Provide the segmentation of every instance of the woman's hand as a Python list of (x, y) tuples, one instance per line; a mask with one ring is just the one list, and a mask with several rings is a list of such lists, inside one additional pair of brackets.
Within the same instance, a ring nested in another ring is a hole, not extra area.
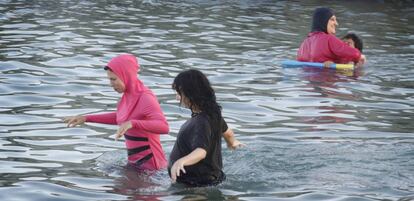
[(236, 139), (235, 138), (232, 142), (228, 142), (227, 145), (228, 148), (232, 150), (234, 150), (238, 148), (239, 148), (247, 146)]
[(324, 62), (323, 63), (325, 68), (329, 68), (332, 64), (335, 64), (331, 61), (326, 61)]
[(356, 64), (357, 67), (361, 67), (365, 64), (366, 60), (366, 56), (361, 54), (361, 56), (359, 60)]
[(174, 163), (170, 170), (171, 174), (171, 178), (173, 181), (175, 183), (178, 176), (179, 178), (181, 171), (185, 174), (186, 172), (184, 168), (184, 166), (194, 165), (205, 158), (207, 154), (206, 150), (202, 148), (197, 148), (194, 150), (189, 154), (179, 159), (175, 162)]
[(184, 158), (180, 158), (182, 159), (177, 160), (173, 165), (171, 168), (171, 178), (173, 182), (177, 182), (176, 181), (177, 178), (178, 176), (179, 178), (181, 170), (185, 175), (186, 172), (184, 168), (185, 165)]
[(129, 122), (123, 122), (125, 123), (121, 124), (116, 134), (115, 139), (116, 140), (117, 140), (125, 134), (127, 130), (130, 130), (128, 129), (132, 128), (132, 124), (131, 121), (127, 121)]
[(232, 130), (233, 129), (228, 128), (222, 135), (224, 138), (227, 144), (227, 147), (232, 150), (246, 146), (246, 145), (242, 143), (235, 138), (234, 133)]
[(67, 122), (67, 127), (76, 127), (74, 126), (82, 124), (86, 121), (86, 117), (82, 116), (70, 116), (72, 117), (67, 117), (63, 120), (66, 124)]

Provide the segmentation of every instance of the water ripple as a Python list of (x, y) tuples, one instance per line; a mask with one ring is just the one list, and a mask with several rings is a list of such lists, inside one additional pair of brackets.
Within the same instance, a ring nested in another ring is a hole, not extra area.
[[(351, 30), (362, 37), (368, 62), (363, 68), (353, 71), (335, 71), (323, 69), (284, 68), (279, 64), (283, 59), (295, 59), (297, 49), (309, 30), (311, 14), (318, 2), (267, 1), (202, 1), (196, 0), (164, 1), (152, 0), (115, 2), (61, 1), (0, 1), (0, 173), (3, 179), (0, 183), (0, 200), (157, 200), (238, 200), (412, 200), (414, 191), (413, 157), (414, 143), (413, 127), (414, 61), (412, 6), (411, 1), (391, 2), (384, 1), (366, 2), (343, 1), (331, 6), (339, 19), (338, 38)], [(102, 67), (114, 56), (126, 52), (137, 55), (141, 66), (140, 78), (156, 94), (170, 125), (170, 134), (161, 136), (162, 144), (167, 155), (171, 152), (179, 128), (190, 116), (190, 112), (180, 107), (171, 86), (174, 77), (183, 69), (194, 68), (202, 70), (206, 74), (216, 90), (218, 100), (223, 108), (223, 115), (235, 134), (248, 147), (232, 152), (223, 147), (224, 170), (228, 178), (223, 184), (212, 188), (186, 188), (171, 184), (167, 171), (138, 173), (126, 165), (126, 153), (123, 140), (113, 141), (117, 127), (112, 125), (90, 124), (68, 129), (61, 118), (73, 115), (114, 111), (120, 95), (112, 90)], [(367, 23), (367, 19), (376, 19), (376, 23)]]

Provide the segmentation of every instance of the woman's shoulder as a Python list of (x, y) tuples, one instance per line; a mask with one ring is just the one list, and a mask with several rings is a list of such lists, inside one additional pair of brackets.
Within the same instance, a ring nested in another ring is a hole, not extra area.
[(194, 119), (204, 120), (208, 121), (208, 116), (205, 112), (202, 112), (198, 113), (193, 113), (192, 116)]
[(313, 32), (308, 33), (308, 37), (323, 37), (327, 35), (331, 35), (321, 31), (315, 31)]
[(159, 105), (159, 102), (156, 96), (150, 91), (146, 91), (142, 93), (141, 92), (139, 99), (139, 104), (143, 107), (149, 106), (149, 105), (153, 106), (155, 105)]
[(341, 42), (343, 41), (341, 40), (336, 36), (332, 34), (326, 34), (326, 36), (325, 36), (328, 40), (338, 42), (338, 41)]
[(142, 91), (142, 95), (154, 95), (153, 91), (151, 89), (147, 88), (146, 90)]
[(156, 97), (154, 93), (150, 90), (149, 89), (144, 91), (143, 91), (140, 96), (141, 96), (141, 99), (156, 99)]
[(203, 113), (199, 113), (197, 114), (193, 114), (192, 117), (185, 122), (182, 127), (188, 129), (192, 130), (197, 129), (205, 128), (209, 126), (208, 118), (207, 116), (202, 114)]
[(308, 35), (308, 36), (305, 41), (311, 42), (312, 43), (316, 42), (317, 43), (325, 42), (331, 40), (332, 37), (336, 38), (335, 37), (334, 35), (328, 34), (324, 32), (317, 31), (315, 32), (310, 32)]
[(207, 114), (203, 112), (200, 113), (194, 114), (193, 114), (191, 119), (195, 122), (197, 123), (195, 124), (200, 124), (209, 125), (209, 119)]

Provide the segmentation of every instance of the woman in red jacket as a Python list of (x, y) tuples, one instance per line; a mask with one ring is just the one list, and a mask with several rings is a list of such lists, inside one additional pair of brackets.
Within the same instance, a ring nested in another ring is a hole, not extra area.
[(324, 63), (327, 65), (332, 62), (337, 63), (347, 63), (351, 62), (363, 64), (365, 60), (365, 56), (361, 54), (359, 50), (351, 47), (344, 42), (339, 39), (335, 36), (336, 31), (336, 27), (338, 24), (336, 17), (333, 13), (331, 9), (327, 8), (317, 8), (314, 12), (313, 16), (312, 29), (305, 40), (302, 43), (298, 51), (297, 56), (297, 61), (313, 62), (317, 62)]

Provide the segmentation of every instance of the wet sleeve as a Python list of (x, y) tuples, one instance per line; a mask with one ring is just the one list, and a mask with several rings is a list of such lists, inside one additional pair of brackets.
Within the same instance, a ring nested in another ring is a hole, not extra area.
[(86, 122), (102, 123), (107, 124), (117, 124), (116, 119), (116, 112), (109, 112), (111, 113), (94, 114), (90, 115), (86, 115)]
[(348, 63), (352, 61), (354, 62), (358, 62), (361, 56), (361, 54), (359, 50), (351, 47), (344, 42), (334, 36), (331, 36), (328, 41), (329, 48), (333, 54), (339, 58), (344, 63)]
[(226, 132), (228, 130), (228, 126), (226, 122), (222, 116), (221, 124), (222, 128), (221, 132), (222, 130), (222, 133)]
[(210, 145), (211, 141), (211, 134), (212, 136), (210, 125), (206, 119), (200, 119), (200, 122), (197, 122), (194, 127), (192, 131), (191, 132), (193, 133), (187, 136), (191, 136), (189, 140), (189, 145), (191, 150), (195, 150), (197, 148), (201, 148), (207, 151)]
[(310, 49), (310, 48), (308, 40), (309, 39), (305, 39), (300, 46), (297, 52), (297, 58), (296, 56), (297, 61), (310, 61), (310, 58), (309, 53), (311, 52)]
[(138, 108), (142, 111), (144, 118), (140, 119), (133, 119), (131, 120), (132, 126), (133, 128), (142, 129), (147, 131), (151, 133), (160, 134), (167, 134), (169, 131), (169, 126), (156, 97), (152, 94), (143, 94), (138, 104), (137, 108)]

